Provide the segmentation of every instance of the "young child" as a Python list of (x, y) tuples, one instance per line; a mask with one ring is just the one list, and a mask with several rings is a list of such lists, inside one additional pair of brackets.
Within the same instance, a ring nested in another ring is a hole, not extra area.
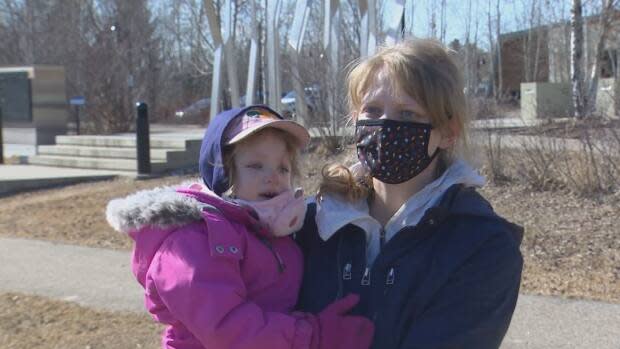
[(306, 206), (300, 191), (293, 191), (292, 181), (297, 171), (296, 159), (298, 151), (309, 142), (309, 134), (301, 125), (281, 117), (278, 113), (264, 106), (252, 106), (221, 113), (214, 118), (206, 131), (201, 148), (199, 164), (205, 187), (199, 183), (176, 189), (171, 187), (139, 192), (126, 198), (111, 201), (107, 208), (107, 221), (117, 230), (129, 234), (135, 241), (132, 266), (133, 273), (145, 291), (145, 305), (155, 320), (167, 325), (162, 337), (162, 348), (369, 348), (374, 329), (372, 323), (364, 317), (345, 315), (358, 302), (358, 296), (351, 295), (329, 305), (317, 315), (291, 312), (296, 303), (302, 277), (302, 254), (289, 235), (300, 228), (304, 220)]

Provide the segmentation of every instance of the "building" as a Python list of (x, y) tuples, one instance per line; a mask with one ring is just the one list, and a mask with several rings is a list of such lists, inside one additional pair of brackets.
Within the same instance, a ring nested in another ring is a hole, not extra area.
[[(503, 95), (517, 98), (521, 97), (520, 84), (527, 82), (542, 82), (565, 83), (570, 82), (570, 61), (571, 57), (570, 44), (570, 23), (567, 21), (516, 32), (507, 33), (500, 35), (501, 54), (502, 88)], [(618, 52), (620, 44), (620, 11), (615, 11), (612, 19), (612, 23), (607, 40), (605, 44), (603, 61), (599, 68), (600, 78), (613, 78), (617, 77)], [(589, 77), (590, 70), (594, 63), (596, 48), (600, 34), (600, 17), (597, 15), (584, 18), (584, 71)], [(499, 76), (495, 75), (496, 82)]]

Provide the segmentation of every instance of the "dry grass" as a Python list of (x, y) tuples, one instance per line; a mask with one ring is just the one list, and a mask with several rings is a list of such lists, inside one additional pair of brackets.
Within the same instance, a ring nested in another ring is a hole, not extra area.
[(522, 284), (522, 290), (528, 293), (599, 300), (620, 303), (620, 230), (617, 225), (617, 219), (620, 215), (620, 196), (607, 196), (598, 200), (586, 199), (566, 191), (535, 191), (524, 185), (489, 185), (481, 191), (493, 204), (498, 213), (510, 220), (524, 226), (525, 233), (521, 249), (525, 262)]
[[(483, 147), (478, 151), (486, 156), (486, 165), (490, 179), (503, 181), (510, 180), (524, 184), (540, 191), (563, 189), (571, 191), (583, 197), (595, 197), (620, 191), (620, 120), (615, 127), (603, 128), (599, 125), (565, 123), (551, 127), (547, 125), (525, 129), (514, 133), (524, 133), (516, 138), (506, 137), (495, 132), (477, 133), (478, 143)], [(551, 137), (547, 134), (552, 131)]]
[(23, 193), (11, 196), (0, 198), (0, 235), (55, 241), (94, 247), (129, 249), (131, 245), (131, 240), (124, 235), (116, 233), (112, 230), (105, 220), (105, 208), (108, 201), (119, 196), (123, 196), (138, 190), (165, 185), (177, 184), (190, 179), (189, 177), (167, 177), (155, 179), (137, 181), (125, 178), (101, 182), (81, 184), (60, 188)]
[(51, 300), (42, 297), (11, 293), (0, 294), (0, 348), (9, 349), (21, 349), (25, 348), (34, 349), (92, 349), (159, 348), (161, 326), (155, 323), (146, 314), (141, 314), (98, 311), (78, 306), (73, 303)]

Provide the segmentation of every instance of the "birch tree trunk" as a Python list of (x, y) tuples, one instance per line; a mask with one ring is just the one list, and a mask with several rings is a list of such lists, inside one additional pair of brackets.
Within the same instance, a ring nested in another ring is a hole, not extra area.
[(498, 81), (497, 94), (498, 98), (501, 98), (503, 93), (503, 83), (502, 60), (502, 47), (500, 37), (501, 25), (500, 4), (500, 0), (497, 0), (496, 5), (497, 22), (496, 23), (496, 34), (497, 44), (496, 48), (497, 54), (497, 67), (496, 67), (498, 74)]
[(470, 46), (470, 27), (472, 15), (471, 10), (472, 5), (471, 0), (468, 0), (468, 10), (465, 25), (465, 36), (464, 55), (465, 53), (464, 61), (465, 59), (464, 66), (465, 84), (468, 94), (472, 95), (472, 84), (471, 69)]
[(572, 101), (574, 109), (574, 116), (581, 119), (585, 116), (583, 89), (584, 80), (582, 59), (583, 61), (583, 49), (584, 45), (583, 38), (583, 30), (582, 7), (581, 0), (573, 0), (573, 4), (571, 12), (571, 74), (572, 96)]
[(536, 38), (534, 58), (534, 66), (532, 76), (532, 81), (538, 81), (540, 53), (543, 36), (547, 35), (547, 29), (543, 29), (542, 24), (542, 12), (540, 3), (536, 3), (537, 7), (535, 16), (536, 20), (535, 24), (536, 28)]
[(441, 16), (440, 21), (441, 25), (440, 30), (440, 41), (445, 44), (446, 36), (446, 28), (447, 24), (446, 19), (446, 0), (441, 0), (440, 18)]
[(584, 111), (586, 115), (591, 115), (595, 108), (598, 88), (598, 84), (600, 73), (600, 69), (604, 54), (605, 44), (609, 35), (612, 14), (614, 1), (610, 0), (602, 0), (602, 5), (599, 20), (599, 27), (600, 33), (596, 47), (593, 65), (590, 75), (588, 92), (585, 99)]

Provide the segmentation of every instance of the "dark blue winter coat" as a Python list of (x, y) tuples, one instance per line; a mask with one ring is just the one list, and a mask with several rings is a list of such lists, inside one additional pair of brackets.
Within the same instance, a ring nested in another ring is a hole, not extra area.
[(523, 230), (495, 214), (489, 203), (473, 189), (454, 184), (443, 196), (439, 204), (427, 210), (417, 225), (404, 228), (385, 244), (371, 267), (366, 267), (366, 239), (364, 230), (349, 223), (325, 242), (319, 237), (314, 217), (316, 207), (310, 204), (304, 228), (295, 236), (305, 255), (304, 279), (298, 305), (299, 310), (317, 313), (331, 302), (349, 293), (361, 294), (361, 302), (352, 312), (366, 316), (374, 321), (376, 328), (373, 348), (431, 349), (466, 348), (477, 349), (498, 348), (507, 330), (517, 301), (522, 269), (522, 257), (519, 250)]

